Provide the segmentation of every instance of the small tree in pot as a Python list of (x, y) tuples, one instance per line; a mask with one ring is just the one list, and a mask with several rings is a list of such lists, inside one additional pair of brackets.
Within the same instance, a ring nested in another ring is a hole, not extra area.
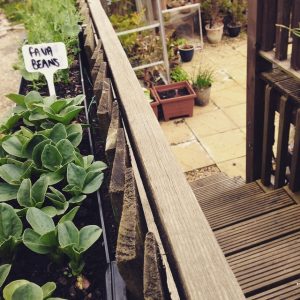
[(213, 81), (213, 71), (211, 68), (207, 67), (199, 67), (196, 75), (194, 76), (193, 81), (193, 88), (197, 96), (195, 103), (200, 106), (204, 106), (208, 104), (210, 99), (210, 94), (211, 88)]
[(231, 16), (231, 21), (228, 25), (228, 32), (230, 37), (237, 37), (240, 33), (241, 28), (245, 20), (245, 16), (244, 14), (246, 7), (244, 0), (233, 0), (230, 7), (229, 11)]
[(229, 8), (231, 4), (231, 0), (204, 0), (202, 4), (202, 7), (204, 11), (207, 21), (208, 19), (208, 23), (205, 27), (207, 34), (207, 35), (209, 42), (215, 44), (220, 42), (222, 38), (224, 26), (221, 15), (221, 11)]

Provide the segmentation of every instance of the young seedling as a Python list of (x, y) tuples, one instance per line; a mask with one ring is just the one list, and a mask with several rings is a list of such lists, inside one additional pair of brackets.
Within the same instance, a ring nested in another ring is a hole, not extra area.
[(45, 284), (41, 287), (36, 284), (23, 279), (17, 280), (10, 283), (4, 288), (3, 292), (3, 296), (4, 300), (42, 300), (46, 299), (51, 300), (66, 300), (61, 298), (51, 297), (56, 288), (56, 284), (53, 282), (49, 282)]

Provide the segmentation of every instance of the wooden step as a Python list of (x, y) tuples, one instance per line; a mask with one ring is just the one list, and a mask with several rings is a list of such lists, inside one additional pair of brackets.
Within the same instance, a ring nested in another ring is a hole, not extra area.
[(207, 177), (190, 182), (190, 186), (194, 189), (200, 188), (210, 184), (216, 183), (218, 182), (229, 178), (228, 175), (222, 172), (215, 174)]
[(216, 183), (210, 184), (203, 187), (193, 189), (195, 195), (200, 203), (201, 204), (209, 201), (209, 198), (222, 196), (224, 193), (241, 186), (245, 185), (245, 184), (244, 180), (240, 177), (235, 177), (237, 178), (230, 178), (220, 181)]
[[(268, 193), (264, 193), (261, 191), (257, 191), (255, 185), (249, 183), (247, 192), (243, 193), (243, 188), (240, 188), (240, 193), (233, 194), (234, 198), (226, 197), (220, 199), (220, 206), (211, 207), (203, 210), (213, 230), (217, 230), (262, 215), (294, 204), (294, 202), (287, 194), (284, 190), (278, 190)], [(212, 202), (217, 202), (217, 198)], [(249, 196), (252, 192), (253, 194)]]
[(219, 208), (239, 200), (242, 199), (253, 196), (258, 195), (264, 195), (265, 193), (264, 192), (259, 185), (255, 182), (252, 183), (244, 185), (225, 191), (220, 195), (219, 194), (210, 196), (205, 198), (201, 196), (201, 193), (195, 192), (196, 196), (198, 200), (203, 211), (206, 212)]
[(293, 300), (300, 299), (300, 279), (298, 280), (294, 280), (285, 284), (283, 284), (275, 288), (266, 291), (247, 298), (247, 299), (252, 300), (275, 300), (273, 299), (282, 300)]
[[(300, 288), (291, 283), (280, 287), (274, 288), (274, 286), (284, 283), (290, 278), (295, 278), (295, 276), (300, 276), (300, 262), (299, 258), (300, 248), (300, 231), (281, 238), (228, 257), (227, 259), (244, 293), (250, 295), (255, 295), (257, 290), (259, 294), (255, 297), (249, 297), (252, 299), (280, 299), (276, 297), (281, 294), (286, 298), (279, 298), (282, 299), (291, 299), (287, 297), (287, 293), (293, 293), (290, 295), (300, 295)], [(272, 290), (266, 291), (270, 286)]]
[[(255, 246), (272, 240), (296, 231), (300, 230), (300, 205), (291, 205), (282, 209), (236, 224), (216, 231), (215, 235), (225, 255), (230, 255), (248, 248), (251, 248)], [(286, 194), (287, 199), (292, 199)]]

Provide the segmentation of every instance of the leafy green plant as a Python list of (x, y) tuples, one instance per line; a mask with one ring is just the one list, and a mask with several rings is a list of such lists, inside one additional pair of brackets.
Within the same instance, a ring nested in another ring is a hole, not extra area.
[(188, 81), (189, 79), (189, 74), (183, 69), (179, 66), (178, 66), (172, 70), (170, 74), (171, 79), (175, 82)]
[(0, 265), (0, 289), (6, 280), (10, 272), (11, 268), (11, 264), (2, 264), (4, 265)]
[[(68, 55), (69, 65), (73, 63), (75, 56), (78, 51), (78, 36), (80, 29), (78, 23), (80, 19), (79, 13), (77, 11), (73, 0), (64, 0), (66, 1), (56, 0), (49, 1), (47, 0), (31, 0), (26, 3), (25, 9), (21, 12), (27, 33), (27, 37), (26, 44), (35, 44), (51, 42), (63, 42), (66, 46)], [(28, 73), (25, 69), (21, 53), (21, 50), (19, 62), (15, 67), (20, 70), (23, 77), (29, 81), (36, 80), (40, 80), (41, 78), (39, 73)], [(55, 76), (57, 81), (61, 81), (68, 82), (68, 78), (69, 70), (60, 70)]]
[(77, 211), (70, 212), (61, 219), (56, 227), (51, 217), (42, 211), (36, 208), (31, 208), (27, 211), (26, 218), (32, 228), (25, 229), (23, 236), (23, 241), (24, 245), (34, 252), (41, 254), (49, 254), (53, 260), (56, 261), (60, 260), (63, 252), (69, 257), (70, 261), (69, 265), (74, 275), (79, 275), (81, 272), (85, 264), (83, 260), (83, 255), (99, 238), (101, 234), (101, 229), (95, 225), (91, 225), (84, 227), (80, 230), (78, 230), (72, 221)]
[(239, 26), (243, 24), (245, 20), (245, 17), (244, 12), (246, 8), (246, 6), (244, 0), (232, 0), (232, 1), (229, 7), (229, 12), (231, 16), (232, 20), (231, 19), (230, 25), (235, 26)]
[(83, 254), (98, 240), (101, 234), (101, 230), (98, 226), (94, 225), (85, 226), (80, 230), (77, 229), (73, 222), (67, 221), (62, 223), (58, 224), (58, 238), (61, 251), (65, 253), (70, 259), (69, 265), (72, 271), (73, 275), (79, 275), (84, 267), (85, 264), (82, 258)]
[(71, 194), (77, 196), (81, 194), (89, 194), (94, 192), (98, 190), (102, 183), (104, 176), (103, 171), (107, 166), (101, 162), (94, 162), (85, 167), (80, 166), (73, 163), (69, 163), (67, 170), (67, 177), (68, 185), (62, 190)]
[[(21, 118), (26, 126), (38, 126), (43, 124), (45, 128), (45, 121), (49, 120), (55, 123), (59, 122), (68, 125), (75, 118), (76, 118), (83, 108), (80, 104), (84, 101), (85, 95), (79, 95), (74, 98), (62, 99), (57, 99), (54, 97), (47, 97), (43, 98), (37, 91), (31, 91), (26, 96), (17, 94), (8, 94), (7, 96), (9, 99), (17, 104), (13, 111), (13, 115), (9, 117), (6, 121), (0, 128), (0, 132), (9, 132), (17, 123)], [(53, 123), (52, 124), (48, 122), (49, 126), (53, 127)]]
[(193, 86), (199, 89), (203, 89), (207, 88), (211, 86), (213, 82), (213, 70), (210, 68), (199, 67), (196, 75), (194, 76), (193, 81)]
[(221, 12), (228, 11), (228, 10), (231, 6), (231, 0), (205, 0), (201, 3), (205, 18), (207, 20), (208, 20), (210, 28), (212, 28), (222, 22), (222, 19)]
[(23, 230), (23, 225), (21, 219), (17, 215), (13, 207), (5, 203), (0, 203), (0, 257), (5, 260), (10, 260), (12, 259), (17, 247), (21, 243), (22, 239), (21, 238)]
[(65, 300), (61, 298), (51, 297), (56, 288), (56, 284), (53, 282), (49, 282), (45, 284), (41, 287), (36, 284), (23, 279), (17, 280), (10, 283), (4, 288), (3, 292), (3, 296), (4, 300), (42, 300), (46, 299), (51, 300)]

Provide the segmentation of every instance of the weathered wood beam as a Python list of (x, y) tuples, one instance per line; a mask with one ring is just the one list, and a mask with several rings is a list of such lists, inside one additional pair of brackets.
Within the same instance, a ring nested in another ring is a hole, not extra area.
[(182, 299), (204, 299), (225, 300), (244, 299), (244, 296), (227, 262), (201, 209), (180, 167), (176, 162), (175, 158), (155, 117), (149, 106), (145, 105), (144, 94), (119, 40), (114, 31), (109, 20), (100, 4), (99, 0), (89, 0), (89, 5), (96, 29), (102, 41), (105, 53), (122, 106), (122, 112), (130, 133), (131, 143), (134, 148), (139, 169), (142, 175), (144, 185), (148, 193), (160, 232), (165, 237), (163, 241), (173, 273), (176, 274), (176, 278)]

